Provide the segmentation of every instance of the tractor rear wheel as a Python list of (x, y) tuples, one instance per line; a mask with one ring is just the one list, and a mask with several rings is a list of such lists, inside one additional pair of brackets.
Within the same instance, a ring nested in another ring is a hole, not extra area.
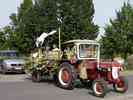
[(127, 91), (128, 87), (128, 82), (126, 78), (121, 76), (119, 79), (121, 80), (117, 83), (115, 83), (114, 82), (113, 87), (116, 92), (123, 93)]
[(57, 75), (58, 79), (58, 81), (59, 85), (58, 83), (59, 87), (66, 89), (69, 89), (70, 90), (74, 88), (74, 84), (73, 86), (74, 81), (76, 78), (75, 71), (73, 67), (73, 66), (68, 63), (65, 63), (61, 64), (61, 65), (58, 72), (58, 77)]
[(96, 79), (98, 80), (94, 80), (92, 84), (92, 86), (93, 94), (98, 97), (104, 97), (106, 94), (107, 90), (107, 86), (106, 82), (102, 79)]

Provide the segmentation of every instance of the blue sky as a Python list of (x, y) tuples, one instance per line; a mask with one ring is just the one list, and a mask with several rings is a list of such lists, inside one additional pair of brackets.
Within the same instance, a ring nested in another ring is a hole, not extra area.
[(17, 11), (17, 7), (20, 5), (20, 1), (21, 1), (23, 0), (1, 0), (0, 3), (0, 28), (5, 26), (6, 24), (7, 26), (10, 21), (9, 18), (10, 14)]
[[(127, 0), (94, 0), (95, 11), (94, 20), (95, 24), (98, 24), (101, 28), (99, 29), (102, 29), (106, 23), (107, 24), (109, 22), (109, 18), (115, 18), (115, 11), (120, 9), (120, 8), (123, 4), (124, 1), (129, 1)], [(16, 12), (18, 7), (19, 7), (20, 3), (21, 2), (24, 0), (1, 0), (0, 3), (0, 28), (6, 26), (4, 25), (8, 25), (9, 21), (10, 23), (9, 17), (11, 13)], [(133, 0), (131, 0), (130, 1), (133, 5)]]
[(103, 27), (104, 29), (105, 25), (109, 23), (109, 20), (110, 18), (113, 19), (116, 17), (116, 11), (120, 10), (120, 9), (122, 6), (124, 2), (130, 1), (130, 2), (133, 6), (133, 0), (94, 0), (95, 13), (94, 18), (94, 22), (100, 26), (100, 32), (103, 32)]

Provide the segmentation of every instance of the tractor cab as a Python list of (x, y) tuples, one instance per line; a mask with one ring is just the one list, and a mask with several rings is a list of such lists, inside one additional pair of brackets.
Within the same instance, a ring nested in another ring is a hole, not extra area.
[(65, 49), (63, 46), (64, 50), (63, 49), (65, 56), (66, 54), (66, 56), (65, 60), (66, 59), (70, 61), (70, 63), (76, 63), (78, 61), (91, 61), (95, 62), (97, 67), (99, 67), (100, 53), (100, 44), (97, 42), (93, 40), (70, 40), (72, 41), (68, 41), (64, 43)]

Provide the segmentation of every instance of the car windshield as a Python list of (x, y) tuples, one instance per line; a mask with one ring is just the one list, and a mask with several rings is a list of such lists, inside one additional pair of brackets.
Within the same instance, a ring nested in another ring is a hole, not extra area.
[(79, 47), (79, 54), (80, 58), (92, 58), (96, 59), (98, 56), (98, 45), (94, 44), (80, 44)]

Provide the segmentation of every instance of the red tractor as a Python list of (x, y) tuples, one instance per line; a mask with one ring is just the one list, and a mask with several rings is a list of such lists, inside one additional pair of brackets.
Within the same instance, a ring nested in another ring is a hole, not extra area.
[(100, 60), (100, 44), (97, 42), (93, 40), (73, 40), (65, 42), (62, 46), (62, 49), (55, 48), (52, 50), (47, 50), (49, 49), (42, 50), (42, 48), (38, 48), (38, 54), (36, 53), (33, 54), (32, 61), (33, 63), (31, 64), (32, 68), (31, 67), (32, 73), (32, 80), (36, 82), (38, 82), (42, 80), (42, 78), (51, 77), (55, 78), (57, 83), (61, 88), (68, 89), (73, 89), (75, 80), (79, 80), (84, 84), (89, 84), (95, 96), (102, 97), (106, 95), (108, 88), (107, 89), (107, 84), (112, 84), (115, 91), (123, 93), (127, 91), (128, 87), (128, 85), (126, 80), (122, 75), (121, 77), (119, 71), (120, 73), (122, 66), (116, 61), (108, 61), (110, 62)]
[(90, 84), (91, 86), (91, 88), (95, 96), (102, 97), (104, 97), (106, 94), (108, 89), (107, 86), (108, 84), (112, 84), (115, 91), (123, 93), (127, 91), (128, 87), (128, 84), (126, 79), (122, 76), (121, 76), (119, 72), (120, 72), (122, 68), (121, 64), (116, 61), (100, 61), (100, 44), (97, 42), (93, 40), (72, 40), (64, 43), (62, 47), (62, 59), (60, 60), (57, 77), (60, 88), (61, 87), (65, 89), (73, 89), (74, 83), (74, 82), (76, 79), (80, 79), (83, 84), (86, 83)]

